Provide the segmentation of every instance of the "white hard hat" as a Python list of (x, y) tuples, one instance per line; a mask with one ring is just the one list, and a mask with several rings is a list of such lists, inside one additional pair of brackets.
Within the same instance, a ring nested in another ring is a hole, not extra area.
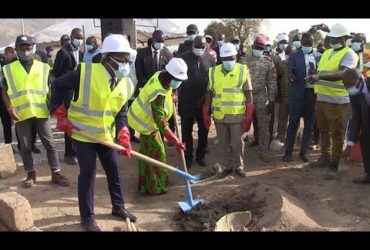
[(226, 43), (223, 45), (222, 46), (220, 50), (220, 57), (228, 57), (237, 55), (238, 52), (237, 51), (235, 45), (234, 45), (231, 43)]
[(128, 40), (123, 35), (119, 34), (111, 34), (105, 38), (103, 42), (102, 47), (101, 53), (117, 52), (126, 53), (132, 53), (132, 49), (130, 47)]
[(281, 150), (284, 146), (285, 145), (278, 140), (279, 139), (275, 139), (271, 141), (270, 145), (270, 149), (276, 151)]
[(289, 39), (289, 38), (287, 34), (283, 33), (284, 34), (280, 34), (278, 35), (276, 40), (278, 41), (276, 42), (282, 42), (280, 41), (286, 40), (288, 43)]
[(183, 59), (179, 58), (172, 58), (165, 67), (165, 68), (171, 75), (180, 80), (187, 80), (188, 78), (187, 73), (188, 69), (187, 65)]
[(340, 23), (338, 23), (334, 25), (331, 30), (327, 35), (327, 36), (337, 38), (335, 37), (350, 36), (350, 33), (346, 26)]

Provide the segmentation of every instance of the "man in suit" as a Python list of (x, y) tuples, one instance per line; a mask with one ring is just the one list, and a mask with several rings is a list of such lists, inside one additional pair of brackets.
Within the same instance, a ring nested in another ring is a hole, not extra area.
[(191, 24), (187, 26), (187, 32), (186, 30), (187, 37), (185, 41), (179, 45), (178, 52), (177, 50), (177, 55), (180, 56), (184, 53), (190, 51), (192, 51), (193, 47), (193, 42), (195, 38), (199, 33), (197, 26), (193, 24)]
[(350, 98), (350, 102), (352, 109), (352, 115), (349, 127), (349, 134), (347, 142), (347, 146), (343, 153), (344, 158), (348, 157), (354, 144), (359, 140), (360, 142), (365, 172), (365, 177), (354, 179), (352, 182), (362, 184), (370, 184), (370, 82), (368, 78), (364, 81), (364, 77), (358, 69), (348, 69), (343, 74), (343, 83), (349, 94)]
[[(137, 80), (137, 85), (135, 91), (134, 96), (137, 97), (139, 93), (141, 88), (143, 88), (148, 81), (154, 74), (155, 72), (163, 70), (165, 66), (169, 61), (172, 57), (172, 56), (168, 49), (164, 47), (164, 43), (165, 39), (164, 34), (161, 30), (157, 30), (152, 33), (152, 39), (153, 41), (151, 45), (138, 51), (136, 58), (135, 65)], [(172, 117), (169, 121), (169, 124), (172, 131), (174, 131), (174, 120)]]
[(294, 53), (290, 55), (288, 62), (288, 79), (290, 83), (288, 92), (289, 98), (289, 122), (285, 144), (286, 151), (282, 161), (288, 162), (292, 160), (292, 153), (295, 141), (297, 130), (300, 123), (300, 118), (303, 117), (304, 121), (304, 129), (299, 156), (304, 162), (308, 162), (307, 155), (306, 157), (309, 142), (313, 132), (314, 120), (314, 108), (315, 102), (314, 85), (306, 81), (306, 77), (311, 74), (315, 74), (317, 67), (317, 59), (313, 51), (313, 37), (311, 33), (304, 33), (301, 38), (301, 48)]
[[(77, 28), (74, 28), (71, 33), (71, 42), (60, 49), (57, 54), (54, 63), (53, 72), (55, 77), (57, 78), (67, 73), (75, 70), (77, 66), (82, 60), (83, 55), (81, 51), (79, 50), (83, 43), (84, 35), (81, 29)], [(70, 137), (65, 133), (65, 156), (64, 158), (66, 163), (72, 165), (77, 165), (78, 161), (77, 162), (76, 154), (72, 146), (72, 141)], [(69, 107), (69, 103), (71, 102), (73, 95), (73, 91), (66, 92), (63, 98), (67, 110)]]

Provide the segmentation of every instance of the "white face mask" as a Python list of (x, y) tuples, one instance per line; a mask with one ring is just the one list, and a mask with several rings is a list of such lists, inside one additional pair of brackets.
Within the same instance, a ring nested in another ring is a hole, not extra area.
[(301, 48), (301, 41), (294, 41), (293, 40), (292, 45), (297, 49)]

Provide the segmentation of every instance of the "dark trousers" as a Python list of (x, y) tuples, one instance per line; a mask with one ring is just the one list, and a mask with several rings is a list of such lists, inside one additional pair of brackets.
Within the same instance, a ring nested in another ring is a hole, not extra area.
[(365, 171), (366, 174), (370, 174), (370, 128), (368, 128), (369, 130), (369, 132), (360, 137), (360, 142), (361, 150), (363, 158), (363, 162)]
[[(130, 127), (129, 126), (129, 130), (131, 138), (135, 136), (135, 130)], [(128, 100), (128, 107), (129, 109), (132, 104), (134, 100)], [(118, 130), (117, 133), (119, 132)]]
[[(35, 127), (32, 127), (31, 136), (31, 145), (33, 148), (36, 142), (37, 131)], [(21, 146), (19, 134), (17, 130), (15, 130), (17, 141), (18, 142), (17, 147), (20, 152), (21, 150)]]
[(0, 116), (3, 128), (4, 140), (4, 141), (6, 144), (10, 144), (12, 141), (12, 125), (10, 116), (6, 108), (2, 98), (1, 95), (1, 87), (0, 89)]
[(96, 156), (98, 155), (99, 159), (106, 174), (108, 183), (108, 187), (111, 198), (111, 202), (114, 209), (120, 209), (123, 205), (123, 197), (121, 188), (120, 171), (117, 151), (111, 149), (103, 145), (94, 143), (89, 143), (73, 140), (76, 150), (80, 168), (80, 173), (78, 177), (78, 195), (80, 215), (82, 219), (89, 219), (94, 217), (94, 192), (96, 169)]
[(297, 131), (300, 124), (300, 118), (302, 117), (304, 120), (304, 127), (300, 151), (301, 154), (306, 154), (313, 131), (314, 126), (315, 112), (315, 100), (313, 94), (312, 89), (306, 89), (305, 95), (303, 101), (291, 101), (289, 105), (289, 122), (285, 144), (287, 154), (288, 153), (292, 153), (295, 142), (296, 136)]
[(193, 118), (191, 118), (184, 116), (181, 117), (181, 125), (182, 139), (183, 141), (186, 145), (185, 158), (190, 161), (192, 161), (193, 157), (193, 136), (192, 136), (194, 120), (196, 120), (198, 127), (198, 146), (196, 152), (196, 160), (203, 160), (205, 156), (205, 151), (207, 144), (208, 131), (203, 125), (203, 120), (201, 112), (201, 109), (199, 109), (199, 112), (196, 112), (196, 116)]
[(67, 133), (64, 134), (65, 142), (65, 157), (74, 157), (76, 156), (76, 152), (75, 152), (72, 139), (67, 135)]

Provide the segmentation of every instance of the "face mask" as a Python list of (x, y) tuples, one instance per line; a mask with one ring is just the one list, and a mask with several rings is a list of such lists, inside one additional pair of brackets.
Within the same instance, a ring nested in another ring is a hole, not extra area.
[(92, 51), (94, 49), (94, 45), (86, 45), (86, 50), (88, 51)]
[(351, 48), (355, 51), (356, 51), (356, 52), (361, 50), (361, 45), (363, 44), (358, 42), (354, 42), (351, 44)]
[(32, 51), (26, 51), (24, 52), (19, 52), (18, 55), (19, 59), (23, 60), (24, 61), (29, 61), (33, 60), (34, 56), (34, 52)]
[(305, 54), (310, 54), (308, 53), (312, 52), (313, 48), (312, 47), (302, 46), (302, 52)]
[(217, 41), (217, 42), (220, 48), (224, 43), (224, 41)]
[(331, 44), (330, 42), (330, 46), (334, 49), (338, 49), (342, 47), (343, 45), (339, 43), (335, 44)]
[(153, 47), (157, 50), (162, 50), (164, 47), (164, 43), (160, 43), (154, 42)]
[(205, 50), (206, 49), (197, 48), (193, 48), (193, 53), (197, 56), (202, 56), (204, 54)]
[(187, 36), (187, 40), (191, 41), (195, 41), (194, 40), (196, 36), (196, 34), (192, 34), (194, 35), (189, 35)]
[(51, 50), (49, 53), (48, 51), (48, 54), (51, 58), (54, 54)]
[(264, 51), (260, 50), (253, 49), (252, 51), (253, 55), (257, 57), (261, 57), (262, 56)]
[(130, 72), (130, 67), (128, 63), (120, 63), (116, 61), (116, 60), (111, 57), (110, 57), (114, 63), (115, 62), (118, 66), (118, 68), (119, 69), (115, 70), (115, 74), (118, 79), (121, 79), (128, 76)]
[(181, 85), (182, 81), (177, 81), (179, 80), (172, 79), (170, 83), (170, 87), (171, 85), (172, 89), (176, 89)]
[(268, 46), (265, 48), (265, 52), (268, 52), (266, 53), (271, 52), (271, 48), (272, 47)]
[(301, 41), (293, 41), (292, 44), (296, 49), (298, 49), (302, 47), (301, 45)]
[(237, 51), (239, 51), (240, 48), (240, 44), (234, 44), (234, 46), (235, 46)]
[(347, 92), (348, 92), (350, 96), (354, 96), (359, 94), (360, 93), (360, 89), (356, 88), (356, 86), (353, 86), (349, 88), (348, 87)]
[(74, 39), (73, 42), (72, 42), (75, 47), (80, 47), (83, 43), (83, 39)]
[(224, 61), (223, 64), (224, 69), (228, 71), (232, 71), (234, 69), (236, 62), (237, 61)]
[(279, 47), (282, 51), (286, 51), (285, 50), (287, 46), (287, 44), (279, 44)]

